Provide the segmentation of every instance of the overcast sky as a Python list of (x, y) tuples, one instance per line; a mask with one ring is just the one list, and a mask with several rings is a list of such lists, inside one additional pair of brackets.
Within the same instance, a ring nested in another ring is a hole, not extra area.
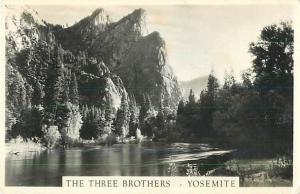
[(222, 6), (218, 5), (178, 6), (109, 6), (63, 6), (36, 6), (30, 6), (35, 9), (43, 19), (53, 24), (71, 25), (83, 18), (91, 14), (93, 10), (100, 7), (104, 8), (109, 14), (111, 18), (115, 21), (128, 14), (134, 10), (141, 7), (146, 10), (149, 33), (153, 31), (158, 31), (166, 41), (168, 54), (169, 63), (173, 68), (179, 80), (190, 80), (197, 77), (209, 74), (213, 68), (218, 78), (223, 79), (224, 72), (233, 69), (236, 75), (239, 75), (241, 71), (251, 66), (251, 55), (248, 53), (249, 43), (257, 39), (262, 28), (267, 25), (293, 19), (293, 12), (292, 5), (226, 5)]

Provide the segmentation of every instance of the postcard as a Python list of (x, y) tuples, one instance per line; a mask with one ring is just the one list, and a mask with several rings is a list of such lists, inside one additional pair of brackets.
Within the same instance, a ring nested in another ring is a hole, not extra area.
[(2, 1), (1, 21), (2, 45), (1, 60), (2, 89), (1, 104), (1, 170), (1, 192), (5, 194), (38, 193), (81, 193), (85, 192), (98, 193), (264, 193), (300, 194), (299, 147), (297, 121), (298, 94), (295, 63), (299, 63), (299, 26), (298, 21), (299, 1), (168, 1), (164, 2), (128, 1), (48, 1)]

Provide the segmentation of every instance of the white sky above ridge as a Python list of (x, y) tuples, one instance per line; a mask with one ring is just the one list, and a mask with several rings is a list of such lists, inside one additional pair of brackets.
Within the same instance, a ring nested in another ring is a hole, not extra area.
[(241, 71), (251, 66), (251, 55), (248, 53), (249, 43), (257, 40), (261, 30), (264, 26), (284, 21), (293, 19), (293, 5), (275, 5), (209, 5), (187, 6), (178, 5), (176, 6), (117, 6), (82, 6), (55, 6), (43, 5), (39, 6), (35, 5), (29, 6), (37, 11), (40, 17), (48, 22), (55, 24), (68, 25), (72, 25), (76, 22), (89, 15), (97, 8), (104, 8), (108, 13), (113, 21), (116, 21), (132, 12), (134, 9), (141, 8), (145, 9), (147, 13), (147, 24), (149, 32), (158, 31), (166, 42), (169, 62), (179, 80), (184, 81), (209, 74), (213, 69), (219, 79), (223, 80), (225, 70), (230, 71), (232, 68), (237, 76)]

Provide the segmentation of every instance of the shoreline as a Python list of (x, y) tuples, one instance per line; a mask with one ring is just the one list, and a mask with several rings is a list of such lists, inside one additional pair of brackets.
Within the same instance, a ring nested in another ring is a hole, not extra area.
[[(292, 186), (292, 165), (291, 161), (284, 157), (280, 158), (254, 158), (256, 159), (238, 158), (232, 156), (232, 158), (226, 161), (224, 161), (224, 165), (210, 170), (204, 176), (238, 176), (240, 179), (240, 186), (244, 187), (259, 186), (257, 187), (274, 186)], [(51, 150), (44, 146), (40, 143), (36, 143), (30, 140), (25, 141), (18, 138), (5, 143), (6, 153), (6, 157), (11, 158), (18, 160), (23, 159), (28, 159), (32, 158), (36, 154), (44, 151)], [(102, 146), (93, 142), (88, 142), (75, 146), (69, 147), (79, 147), (83, 148), (87, 146)], [(131, 144), (128, 142), (126, 143), (116, 143), (119, 144)]]

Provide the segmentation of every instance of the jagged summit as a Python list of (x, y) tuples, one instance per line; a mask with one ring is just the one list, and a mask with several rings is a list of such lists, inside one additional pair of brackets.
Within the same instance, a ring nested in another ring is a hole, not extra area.
[(118, 20), (120, 21), (116, 23), (118, 23), (130, 20), (130, 21), (135, 22), (140, 22), (140, 21), (145, 19), (146, 15), (146, 11), (145, 10), (140, 8), (141, 9), (136, 9), (131, 13), (124, 17), (120, 20)]
[(109, 16), (107, 12), (102, 8), (99, 8), (94, 11), (93, 12), (90, 17), (91, 21), (92, 19), (95, 26), (103, 25), (107, 25), (111, 23), (110, 17)]
[(91, 15), (84, 18), (76, 24), (75, 24), (69, 28), (82, 28), (80, 29), (84, 31), (89, 30), (87, 31), (93, 30), (97, 30), (104, 31), (106, 28), (111, 22), (110, 18), (106, 11), (102, 8), (97, 8), (99, 9), (94, 10)]
[(118, 28), (128, 28), (128, 30), (131, 30), (137, 32), (142, 36), (144, 36), (148, 34), (147, 21), (147, 15), (145, 10), (143, 9), (136, 9), (134, 11), (113, 24), (113, 27)]
[(161, 35), (158, 31), (155, 31), (151, 33), (144, 37), (143, 39), (147, 41), (154, 42), (158, 45), (163, 46), (165, 45), (165, 42)]
[(106, 11), (102, 8), (97, 8), (97, 9), (93, 11), (91, 16), (94, 17), (100, 14), (106, 13), (104, 12)]
[(144, 9), (140, 8), (135, 10), (130, 14), (131, 17), (136, 18), (141, 18), (141, 19), (145, 17), (146, 17), (146, 11)]

